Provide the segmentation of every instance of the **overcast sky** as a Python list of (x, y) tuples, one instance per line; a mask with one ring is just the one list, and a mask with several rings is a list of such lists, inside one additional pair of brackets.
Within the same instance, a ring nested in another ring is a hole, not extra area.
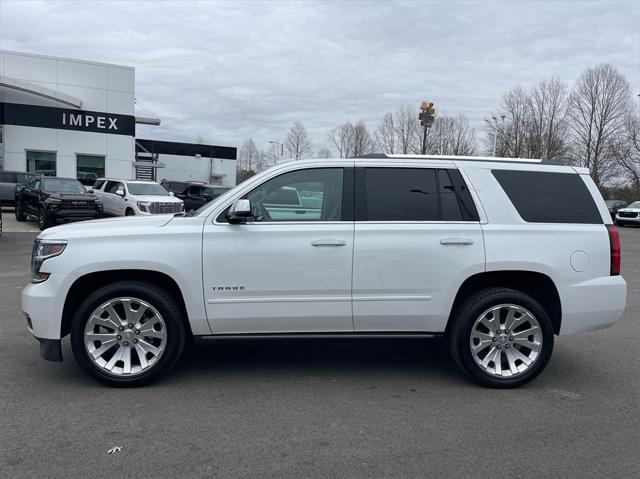
[(513, 85), (527, 85), (554, 75), (572, 84), (584, 68), (608, 61), (628, 78), (636, 95), (640, 90), (640, 1), (571, 1), (361, 2), (353, 1), (309, 2), (189, 2), (49, 2), (0, 0), (0, 48), (128, 65), (136, 67), (136, 97), (163, 119), (160, 127), (138, 126), (138, 136), (177, 141), (194, 141), (199, 134), (210, 144), (237, 146), (245, 139), (252, 136), (260, 148), (268, 148), (270, 139), (283, 138), (293, 120), (302, 120), (312, 135), (315, 150), (327, 144), (326, 131), (342, 121), (363, 119), (373, 128), (383, 114), (407, 102), (417, 106), (422, 98), (434, 100), (439, 114), (466, 114), (481, 134), (483, 118), (498, 106), (501, 94)]

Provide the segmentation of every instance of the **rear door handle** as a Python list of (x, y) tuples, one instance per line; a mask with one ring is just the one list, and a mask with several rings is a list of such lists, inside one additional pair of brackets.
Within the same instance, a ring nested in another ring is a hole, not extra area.
[(474, 240), (467, 238), (445, 238), (447, 239), (442, 239), (440, 240), (440, 244), (445, 245), (470, 245), (474, 244)]
[(315, 240), (311, 242), (311, 245), (315, 247), (338, 247), (345, 246), (347, 241), (341, 240), (327, 239), (323, 239), (321, 240)]

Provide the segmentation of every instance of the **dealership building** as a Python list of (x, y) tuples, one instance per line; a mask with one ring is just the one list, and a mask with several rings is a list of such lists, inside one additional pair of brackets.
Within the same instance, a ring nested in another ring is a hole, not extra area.
[(28, 172), (78, 178), (89, 184), (93, 178), (106, 177), (185, 181), (200, 181), (229, 186), (236, 185), (236, 148), (232, 147), (176, 142), (165, 139), (145, 139), (136, 136), (136, 125), (159, 125), (162, 119), (148, 115), (136, 115), (135, 71), (133, 67), (0, 50), (0, 170)]

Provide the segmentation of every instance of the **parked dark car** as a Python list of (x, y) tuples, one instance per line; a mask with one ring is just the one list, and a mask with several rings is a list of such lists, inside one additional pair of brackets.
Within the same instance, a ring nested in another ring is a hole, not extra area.
[(184, 200), (185, 211), (196, 210), (205, 204), (218, 197), (230, 189), (219, 185), (212, 185), (194, 182), (183, 182), (162, 180), (161, 185), (170, 192), (173, 192), (176, 197)]
[(101, 200), (94, 195), (88, 193), (84, 187), (77, 179), (41, 176), (33, 176), (27, 185), (16, 185), (15, 190), (15, 215), (17, 221), (25, 221), (28, 215), (36, 216), (41, 231), (60, 222), (65, 222), (92, 219), (102, 214), (103, 208)]
[(619, 209), (628, 206), (629, 202), (628, 201), (620, 200), (606, 200), (605, 202), (607, 206), (612, 219), (615, 219), (616, 214)]
[(183, 194), (186, 190), (190, 184), (206, 184), (203, 182), (199, 182), (177, 181), (162, 179), (161, 184), (168, 192), (176, 194)]
[(0, 171), (0, 205), (10, 206), (14, 206), (15, 202), (15, 196), (14, 194), (16, 185), (25, 185), (33, 175), (29, 173), (12, 171)]

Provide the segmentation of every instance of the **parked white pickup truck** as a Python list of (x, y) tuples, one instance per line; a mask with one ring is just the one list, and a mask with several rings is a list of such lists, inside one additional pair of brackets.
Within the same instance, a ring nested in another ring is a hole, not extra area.
[[(112, 386), (144, 385), (166, 373), (178, 360), (188, 336), (203, 338), (240, 337), (297, 337), (446, 336), (455, 362), (474, 380), (491, 387), (516, 387), (533, 380), (544, 368), (552, 353), (555, 336), (606, 328), (620, 318), (626, 304), (626, 283), (620, 275), (620, 244), (607, 207), (586, 169), (527, 160), (482, 158), (382, 156), (376, 158), (308, 160), (280, 164), (252, 178), (190, 214), (100, 220), (49, 229), (38, 236), (33, 248), (32, 279), (21, 295), (29, 329), (40, 342), (44, 359), (61, 360), (61, 339), (70, 333), (73, 352), (80, 365), (92, 376)], [(278, 199), (292, 191), (312, 201), (285, 208)]]
[(102, 178), (97, 180), (89, 191), (102, 199), (105, 213), (116, 216), (126, 216), (160, 214), (172, 214), (184, 211), (184, 203), (181, 199), (174, 197), (172, 193), (167, 192), (160, 184), (152, 181), (114, 179)]

